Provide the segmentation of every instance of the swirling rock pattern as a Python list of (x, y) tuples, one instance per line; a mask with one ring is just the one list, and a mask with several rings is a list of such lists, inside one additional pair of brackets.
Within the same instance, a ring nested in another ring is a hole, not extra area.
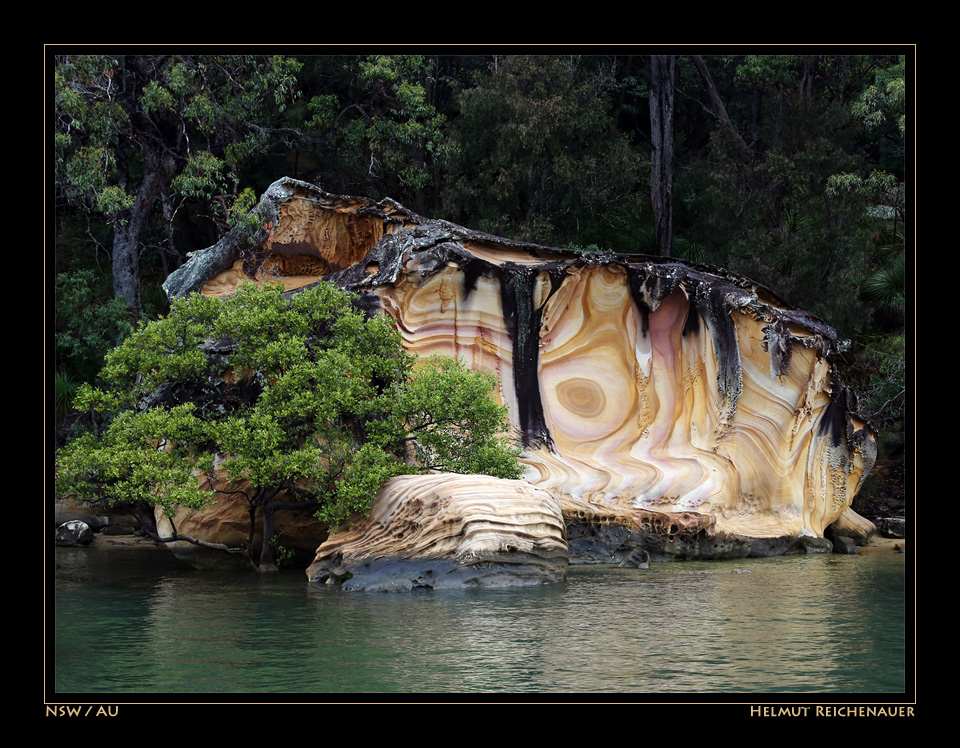
[(402, 476), (389, 480), (379, 492), (370, 514), (344, 532), (337, 533), (319, 547), (314, 563), (308, 568), (308, 578), (313, 582), (338, 584), (345, 590), (387, 591), (544, 584), (563, 580), (568, 561), (564, 522), (559, 501), (551, 494), (524, 481), (511, 481), (473, 475), (432, 474), (420, 476)]
[[(876, 457), (873, 433), (831, 362), (837, 335), (824, 322), (791, 307), (759, 284), (718, 268), (654, 257), (559, 250), (495, 237), (415, 215), (395, 203), (337, 197), (300, 182), (281, 180), (269, 189), (260, 208), (276, 221), (272, 235), (244, 258), (239, 249), (234, 260), (279, 253), (317, 254), (332, 270), (324, 279), (360, 292), (369, 308), (391, 315), (408, 350), (418, 354), (444, 353), (497, 374), (500, 400), (508, 406), (516, 442), (523, 446), (527, 481), (560, 499), (574, 561), (617, 560), (642, 545), (655, 557), (722, 557), (823, 549), (824, 531), (846, 511)], [(301, 220), (312, 228), (327, 225), (335, 215), (341, 238), (312, 250), (318, 232), (284, 224)], [(184, 272), (196, 288), (215, 288), (217, 274)], [(190, 290), (187, 280), (164, 287)]]

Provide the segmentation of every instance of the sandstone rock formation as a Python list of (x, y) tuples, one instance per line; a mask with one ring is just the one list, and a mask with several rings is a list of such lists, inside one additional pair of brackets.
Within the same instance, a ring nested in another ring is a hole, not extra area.
[(370, 310), (391, 315), (408, 349), (417, 354), (445, 353), (497, 375), (500, 398), (508, 407), (528, 482), (558, 498), (562, 506), (572, 561), (621, 561), (642, 547), (654, 558), (717, 558), (829, 549), (824, 531), (844, 514), (875, 459), (874, 436), (832, 362), (837, 335), (831, 328), (748, 279), (714, 267), (646, 256), (561, 250), (495, 237), (416, 215), (393, 202), (334, 196), (306, 183), (285, 179), (270, 186), (259, 207), (265, 230), (252, 241), (235, 233), (193, 258), (164, 283), (170, 297), (196, 291), (212, 295), (229, 294), (241, 280), (281, 280), (291, 291), (323, 279), (360, 292)]
[[(183, 540), (170, 540), (174, 535), (174, 527), (179, 534), (239, 550), (248, 545), (256, 550), (262, 543), (262, 524), (255, 522), (252, 543), (249, 537), (251, 527), (248, 503), (244, 500), (221, 498), (201, 513), (181, 506), (168, 518), (160, 507), (154, 513), (158, 535), (165, 540), (165, 547), (182, 561), (196, 568), (250, 569), (249, 561), (241, 554), (214, 550)], [(308, 562), (315, 552), (317, 547), (328, 535), (326, 528), (308, 512), (280, 511), (275, 515), (274, 530), (281, 546), (296, 557)]]
[(321, 545), (307, 575), (311, 581), (338, 584), (345, 590), (385, 591), (542, 584), (562, 581), (569, 560), (560, 503), (554, 496), (523, 481), (512, 481), (474, 475), (435, 474), (420, 476), (399, 476), (388, 481), (379, 493), (370, 515)]

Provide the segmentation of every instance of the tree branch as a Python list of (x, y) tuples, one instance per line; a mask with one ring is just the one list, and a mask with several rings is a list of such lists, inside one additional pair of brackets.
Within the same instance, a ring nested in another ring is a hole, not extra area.
[(691, 55), (691, 59), (699, 72), (710, 101), (710, 110), (713, 114), (727, 129), (733, 135), (745, 152), (749, 152), (749, 148), (729, 117), (722, 100), (719, 95), (715, 83), (703, 57), (699, 55)]

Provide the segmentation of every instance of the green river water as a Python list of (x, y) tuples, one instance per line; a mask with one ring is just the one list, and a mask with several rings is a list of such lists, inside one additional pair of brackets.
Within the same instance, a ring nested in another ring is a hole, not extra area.
[(599, 566), (571, 567), (564, 583), (536, 588), (376, 594), (352, 593), (308, 583), (302, 570), (266, 575), (242, 572), (197, 571), (180, 566), (166, 551), (56, 548), (52, 611), (48, 609), (48, 691), (58, 700), (141, 698), (149, 702), (152, 695), (193, 694), (192, 701), (213, 701), (222, 694), (281, 694), (322, 701), (349, 700), (349, 694), (590, 694), (628, 696), (639, 701), (671, 695), (738, 694), (860, 694), (865, 698), (903, 699), (912, 647), (906, 591), (907, 557), (890, 551), (857, 556), (810, 555), (722, 562), (653, 564), (648, 571)]

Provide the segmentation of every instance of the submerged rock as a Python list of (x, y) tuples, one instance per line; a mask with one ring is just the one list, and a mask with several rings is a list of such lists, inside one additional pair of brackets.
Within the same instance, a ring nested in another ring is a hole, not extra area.
[(368, 311), (391, 316), (409, 352), (448, 355), (495, 374), (526, 469), (525, 480), (560, 501), (573, 561), (621, 563), (641, 547), (654, 558), (723, 558), (830, 550), (825, 530), (846, 515), (844, 525), (858, 525), (848, 507), (877, 457), (873, 432), (832, 363), (837, 334), (821, 320), (790, 306), (762, 285), (719, 268), (671, 259), (628, 254), (576, 252), (505, 239), (419, 216), (394, 202), (332, 195), (312, 185), (284, 178), (267, 189), (259, 208), (265, 230), (252, 241), (236, 232), (193, 258), (164, 283), (168, 294), (231, 294), (242, 280), (282, 282), (290, 291), (327, 281), (358, 292)]

